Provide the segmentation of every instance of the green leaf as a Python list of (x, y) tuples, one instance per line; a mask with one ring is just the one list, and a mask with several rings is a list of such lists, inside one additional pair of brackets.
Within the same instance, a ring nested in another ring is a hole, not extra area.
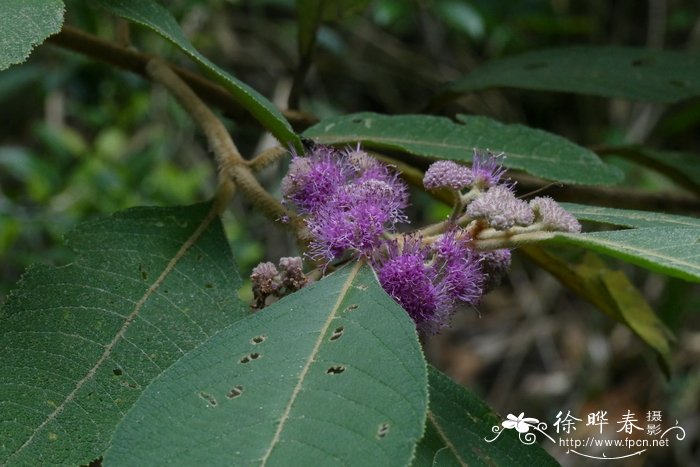
[(665, 373), (670, 374), (671, 344), (675, 339), (671, 332), (653, 311), (642, 295), (629, 280), (623, 271), (610, 269), (597, 255), (588, 252), (580, 264), (574, 265), (540, 248), (529, 246), (520, 250), (573, 291), (590, 302), (607, 315), (628, 327), (660, 355)]
[(411, 465), (413, 467), (428, 467), (432, 466), (436, 453), (445, 447), (444, 442), (435, 428), (430, 422), (426, 421), (425, 431), (423, 436), (417, 445)]
[(411, 459), (415, 444), (422, 435), (428, 398), (426, 367), (413, 323), (404, 310), (382, 290), (370, 268), (359, 263), (346, 267), (223, 331), (177, 362), (146, 390), (118, 428), (105, 459), (106, 465), (252, 465), (406, 465)]
[(489, 149), (497, 153), (503, 152), (507, 155), (503, 165), (509, 168), (522, 170), (542, 178), (576, 184), (611, 184), (620, 180), (622, 176), (618, 170), (602, 162), (596, 154), (559, 136), (520, 125), (506, 125), (484, 117), (459, 116), (460, 124), (446, 118), (421, 115), (388, 116), (371, 113), (359, 113), (325, 120), (305, 131), (304, 136), (325, 144), (349, 144), (360, 141), (368, 148), (396, 150), (419, 156), (435, 159), (450, 159), (465, 162), (471, 161), (474, 149)]
[(236, 296), (241, 282), (219, 221), (209, 203), (190, 207), (132, 209), (108, 218), (82, 224), (66, 239), (78, 255), (73, 263), (62, 267), (34, 267), (27, 272), (0, 312), (0, 359), (3, 369), (0, 379), (0, 465), (84, 465), (103, 454), (116, 426), (146, 386), (173, 362), (223, 327), (243, 317), (247, 308)]
[(628, 210), (561, 202), (560, 205), (580, 220), (590, 221), (628, 227), (661, 227), (684, 228), (693, 228), (700, 229), (700, 219), (689, 217), (648, 211)]
[(430, 406), (426, 433), (432, 437), (437, 433), (441, 440), (440, 446), (431, 440), (431, 446), (442, 448), (436, 451), (433, 465), (490, 466), (554, 466), (559, 464), (537, 444), (527, 445), (520, 441), (515, 430), (502, 430), (498, 438), (490, 442), (496, 436), (493, 427), (500, 427), (502, 419), (479, 398), (434, 368), (429, 366)]
[(276, 137), (283, 146), (293, 145), (299, 150), (303, 149), (299, 138), (294, 132), (289, 123), (274, 105), (258, 92), (243, 82), (235, 78), (212, 62), (193, 47), (169, 11), (153, 0), (96, 0), (99, 5), (114, 14), (146, 27), (157, 33), (178, 47), (202, 67), (203, 71), (229, 91), (237, 102), (248, 111), (268, 130)]
[(649, 227), (633, 229), (577, 234), (559, 234), (545, 242), (579, 246), (616, 257), (651, 270), (694, 282), (700, 282), (700, 228)]
[(691, 153), (672, 151), (662, 151), (645, 147), (637, 146), (614, 146), (605, 148), (601, 150), (601, 154), (620, 156), (635, 163), (646, 166), (667, 176), (680, 185), (700, 195), (700, 155)]
[(677, 51), (663, 51), (641, 48), (619, 47), (582, 47), (578, 46), (534, 51), (489, 62), (460, 79), (446, 86), (442, 93), (436, 98), (437, 102), (462, 94), (497, 87), (568, 92), (655, 102), (670, 103), (700, 95), (700, 58), (697, 54)]
[(62, 0), (1, 0), (0, 5), (0, 70), (4, 70), (14, 64), (22, 63), (28, 57), (35, 46), (40, 44), (50, 36), (59, 32), (63, 24), (64, 6)]

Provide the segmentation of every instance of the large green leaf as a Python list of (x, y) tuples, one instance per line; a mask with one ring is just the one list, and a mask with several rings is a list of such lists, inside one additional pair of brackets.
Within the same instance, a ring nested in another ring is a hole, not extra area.
[(579, 234), (558, 234), (547, 242), (554, 243), (575, 245), (617, 257), (634, 264), (668, 275), (695, 282), (700, 282), (700, 228), (677, 228), (665, 227), (646, 227), (633, 229), (598, 232)]
[(439, 100), (461, 94), (496, 87), (502, 87), (579, 93), (610, 97), (619, 97), (638, 100), (669, 103), (700, 95), (700, 58), (699, 54), (676, 51), (663, 51), (639, 48), (619, 47), (569, 47), (540, 50), (492, 61), (474, 70), (461, 79), (446, 86)]
[(0, 5), (0, 70), (3, 70), (14, 64), (23, 62), (29, 55), (35, 46), (42, 43), (46, 38), (60, 31), (63, 23), (64, 5), (61, 0), (1, 0)]
[(613, 167), (602, 162), (595, 153), (557, 135), (519, 125), (506, 125), (485, 117), (459, 115), (460, 124), (446, 118), (422, 115), (387, 116), (373, 113), (359, 113), (325, 120), (305, 131), (304, 136), (326, 144), (348, 144), (359, 141), (369, 148), (396, 150), (423, 157), (470, 162), (474, 148), (506, 153), (505, 167), (520, 169), (542, 178), (576, 184), (611, 184), (621, 180), (621, 174)]
[(700, 229), (700, 219), (698, 218), (647, 211), (629, 210), (577, 204), (573, 203), (562, 203), (560, 205), (580, 220), (590, 221), (615, 225), (629, 227), (657, 227), (690, 228)]
[[(438, 449), (434, 452), (433, 465), (484, 466), (554, 466), (559, 464), (537, 444), (526, 444), (519, 439), (516, 430), (501, 430), (502, 419), (479, 398), (431, 366), (429, 370), (430, 402), (426, 432), (430, 441), (421, 440), (418, 453), (429, 448)], [(496, 440), (493, 427), (498, 427), (501, 432)], [(424, 465), (421, 461), (414, 465)], [(422, 452), (423, 459), (427, 452)], [(529, 435), (537, 435), (534, 431)], [(421, 458), (415, 457), (418, 462)]]
[(148, 388), (120, 425), (105, 458), (106, 465), (278, 465), (293, 466), (334, 465), (405, 465), (410, 461), (415, 444), (422, 435), (428, 398), (426, 367), (413, 323), (403, 309), (384, 293), (370, 268), (357, 263), (346, 267), (221, 332), (176, 363)]
[(132, 209), (105, 219), (83, 224), (68, 236), (68, 242), (77, 253), (76, 261), (64, 267), (34, 267), (25, 274), (18, 289), (11, 294), (0, 315), (0, 359), (3, 369), (0, 378), (0, 465), (73, 465), (85, 464), (102, 455), (116, 426), (146, 386), (172, 363), (220, 329), (245, 315), (247, 307), (236, 296), (241, 282), (220, 224), (208, 203), (189, 207)]
[(235, 78), (212, 62), (193, 47), (169, 11), (153, 0), (96, 0), (99, 5), (114, 14), (151, 29), (178, 47), (200, 65), (206, 73), (229, 91), (237, 102), (246, 109), (268, 130), (276, 137), (283, 146), (294, 145), (297, 149), (301, 149), (301, 143), (299, 138), (292, 129), (289, 123), (274, 105), (258, 92), (243, 82)]

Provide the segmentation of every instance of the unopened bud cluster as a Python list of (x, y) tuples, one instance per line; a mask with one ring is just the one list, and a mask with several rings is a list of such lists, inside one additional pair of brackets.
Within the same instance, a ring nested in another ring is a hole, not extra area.
[(431, 190), (442, 188), (450, 189), (457, 193), (460, 199), (466, 206), (465, 212), (467, 220), (482, 220), (488, 227), (501, 231), (506, 231), (515, 227), (527, 227), (547, 231), (580, 232), (581, 227), (577, 220), (549, 197), (536, 197), (528, 203), (516, 197), (511, 183), (503, 178), (504, 171), (498, 157), (489, 152), (481, 153), (475, 151), (471, 169), (451, 161), (439, 161), (432, 164), (426, 172), (424, 179), (425, 188)]
[(260, 309), (272, 303), (282, 297), (298, 290), (305, 286), (309, 281), (303, 272), (302, 265), (302, 259), (299, 257), (283, 257), (278, 262), (279, 269), (271, 262), (265, 262), (261, 263), (254, 268), (251, 275), (252, 287), (254, 298), (253, 308)]

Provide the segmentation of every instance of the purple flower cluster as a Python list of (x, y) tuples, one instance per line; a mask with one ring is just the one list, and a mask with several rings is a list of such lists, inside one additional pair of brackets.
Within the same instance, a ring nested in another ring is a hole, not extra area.
[(306, 157), (294, 156), (288, 173), (282, 181), (282, 192), (285, 200), (294, 204), (299, 212), (306, 215), (306, 225), (313, 239), (309, 249), (311, 258), (328, 262), (348, 251), (358, 256), (369, 257), (374, 249), (379, 247), (385, 230), (393, 230), (397, 223), (408, 221), (403, 212), (408, 203), (408, 195), (406, 187), (390, 169), (357, 147), (341, 151), (317, 144)]
[(430, 246), (424, 245), (421, 237), (404, 237), (403, 244), (396, 240), (386, 243), (384, 250), (376, 254), (373, 262), (379, 281), (387, 293), (393, 297), (408, 313), (415, 322), (418, 328), (425, 332), (434, 333), (446, 324), (452, 313), (461, 305), (476, 305), (482, 294), (484, 282), (484, 276), (478, 256), (469, 249), (467, 243), (452, 232), (443, 235)]
[[(447, 233), (427, 238), (418, 235), (402, 236), (387, 239), (398, 223), (407, 222), (404, 210), (408, 203), (407, 188), (390, 168), (371, 157), (358, 146), (342, 150), (316, 144), (305, 157), (294, 155), (287, 175), (281, 183), (285, 203), (290, 203), (303, 215), (310, 235), (309, 256), (326, 264), (347, 253), (370, 261), (382, 286), (408, 313), (422, 331), (430, 333), (442, 328), (458, 307), (476, 305), (484, 293), (500, 283), (510, 266), (511, 254), (509, 249), (481, 252), (475, 250), (468, 230), (453, 222)], [(449, 188), (459, 196), (458, 207), (464, 207), (462, 219), (483, 223), (496, 230), (521, 228), (577, 232), (581, 229), (577, 221), (550, 198), (534, 198), (529, 204), (516, 197), (511, 183), (505, 178), (500, 158), (489, 152), (483, 154), (475, 152), (472, 167), (466, 167), (451, 161), (437, 161), (426, 172), (423, 182), (427, 189)], [(279, 263), (284, 272), (279, 273), (272, 263), (263, 263), (254, 270), (252, 277), (257, 299), (262, 303), (278, 290), (298, 288), (305, 283), (299, 259), (285, 259)]]

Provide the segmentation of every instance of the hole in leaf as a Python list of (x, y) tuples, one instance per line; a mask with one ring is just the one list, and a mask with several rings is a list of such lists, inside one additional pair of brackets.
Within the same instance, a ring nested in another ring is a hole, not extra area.
[(380, 423), (377, 433), (377, 437), (381, 439), (382, 438), (383, 438), (388, 434), (389, 430), (389, 424), (387, 423), (382, 423), (381, 425)]
[(331, 341), (334, 341), (338, 339), (343, 335), (344, 331), (344, 327), (343, 326), (339, 326), (341, 327), (336, 328), (330, 338)]
[(686, 80), (670, 80), (669, 83), (670, 84), (676, 87), (683, 88), (687, 88), (690, 86), (690, 82)]
[(643, 58), (639, 58), (632, 61), (632, 65), (635, 67), (645, 66), (646, 65), (650, 65), (654, 63), (654, 59), (650, 57), (641, 57)]
[(345, 367), (341, 366), (335, 366), (327, 369), (327, 374), (332, 375), (343, 373), (345, 371)]
[(240, 359), (239, 362), (245, 364), (250, 362), (250, 361), (258, 359), (261, 355), (260, 353), (254, 352)]
[(204, 400), (213, 407), (217, 406), (218, 402), (217, 404), (215, 397), (205, 392), (201, 391), (198, 394), (200, 398)]
[(363, 123), (364, 120), (360, 118), (355, 118), (350, 121), (353, 123)]
[(253, 344), (258, 344), (263, 342), (266, 338), (266, 336), (262, 335), (261, 335), (253, 338), (251, 341)]
[(196, 261), (201, 261), (203, 259), (203, 255), (202, 254), (198, 254), (196, 258)]
[(117, 376), (121, 376), (123, 373), (123, 371), (119, 368), (114, 368), (113, 370), (113, 374)]
[(230, 399), (233, 399), (239, 396), (243, 393), (243, 386), (239, 385), (235, 385), (227, 394), (226, 397)]
[(523, 68), (527, 70), (533, 70), (543, 68), (548, 66), (549, 65), (545, 62), (532, 62), (534, 63), (529, 63), (524, 65)]
[(210, 289), (214, 287), (212, 283), (206, 283), (205, 286), (205, 288)]
[(359, 305), (357, 304), (350, 304), (346, 309), (346, 311), (351, 311), (357, 309)]

